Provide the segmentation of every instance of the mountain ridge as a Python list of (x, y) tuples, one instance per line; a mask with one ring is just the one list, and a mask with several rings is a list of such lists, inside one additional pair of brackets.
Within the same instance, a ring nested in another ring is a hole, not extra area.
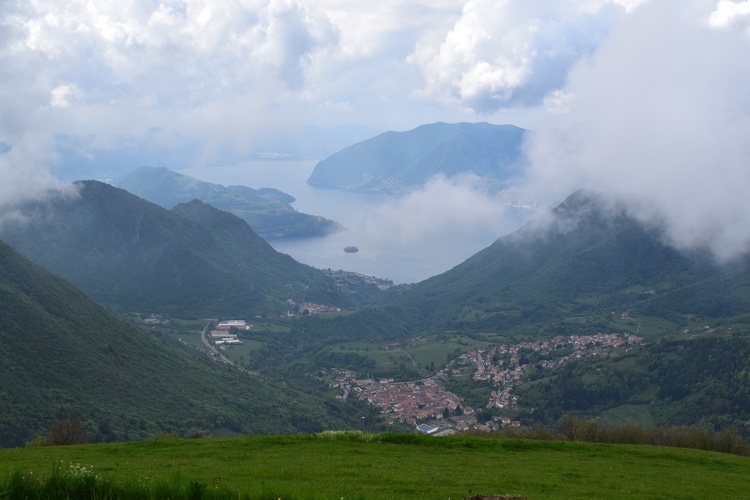
[(417, 188), (435, 175), (440, 174), (450, 177), (458, 174), (471, 172), (483, 179), (491, 192), (497, 192), (508, 186), (510, 181), (521, 172), (517, 163), (521, 156), (521, 146), (526, 130), (510, 125), (495, 125), (484, 122), (450, 124), (439, 122), (421, 126), (406, 132), (386, 132), (367, 140), (357, 143), (330, 156), (318, 163), (307, 181), (309, 185), (320, 187), (401, 192)]
[[(612, 205), (590, 192), (579, 191), (573, 194), (548, 216), (534, 220), (514, 233), (503, 237), (449, 271), (414, 285), (394, 297), (383, 296), (383, 303), (417, 308), (436, 321), (490, 328), (529, 323), (531, 317), (549, 316), (566, 311), (571, 313), (624, 305), (646, 311), (662, 307), (685, 314), (692, 312), (699, 315), (734, 314), (750, 303), (745, 284), (749, 275), (746, 259), (732, 268), (715, 264), (708, 253), (697, 251), (687, 254), (666, 244), (658, 228), (645, 226), (627, 214), (623, 208)], [(702, 285), (716, 294), (709, 300), (698, 290)], [(596, 305), (582, 298), (586, 294), (600, 294)], [(654, 290), (649, 294), (637, 294), (635, 289)], [(449, 307), (435, 307), (441, 301)]]
[(296, 200), (293, 196), (273, 188), (254, 189), (246, 186), (237, 185), (225, 186), (207, 182), (161, 167), (141, 167), (115, 182), (115, 185), (169, 210), (178, 204), (198, 199), (217, 208), (231, 213), (243, 219), (263, 238), (295, 238), (320, 236), (341, 230), (340, 225), (333, 221), (322, 217), (299, 212), (290, 205)]

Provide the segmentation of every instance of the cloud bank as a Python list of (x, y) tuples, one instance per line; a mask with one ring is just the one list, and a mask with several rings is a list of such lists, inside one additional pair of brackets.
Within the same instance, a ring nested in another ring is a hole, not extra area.
[(373, 241), (390, 241), (400, 245), (433, 239), (443, 239), (447, 237), (461, 239), (481, 233), (498, 236), (514, 228), (515, 222), (508, 216), (508, 207), (487, 193), (480, 178), (473, 174), (466, 174), (448, 178), (442, 175), (438, 175), (430, 179), (421, 189), (402, 195), (395, 199), (388, 199), (374, 210), (362, 215), (357, 227), (363, 228), (360, 235)]
[(561, 196), (581, 186), (592, 187), (628, 204), (633, 215), (665, 229), (668, 240), (679, 248), (710, 248), (720, 260), (729, 260), (750, 250), (750, 95), (747, 90), (750, 82), (750, 2), (663, 0), (642, 5), (619, 26), (591, 58), (578, 65), (569, 75), (569, 85), (565, 87), (567, 112), (558, 116), (554, 125), (536, 134), (527, 149), (531, 163), (531, 185), (548, 192), (553, 185)]

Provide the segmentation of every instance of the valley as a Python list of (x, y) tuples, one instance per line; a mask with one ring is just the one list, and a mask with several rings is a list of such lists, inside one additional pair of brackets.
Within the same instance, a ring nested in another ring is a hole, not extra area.
[[(293, 381), (301, 387), (316, 386), (345, 403), (358, 400), (367, 403), (381, 415), (377, 419), (385, 428), (402, 431), (414, 430), (427, 423), (432, 432), (440, 434), (471, 431), (489, 432), (541, 424), (552, 424), (564, 414), (559, 400), (554, 408), (545, 402), (549, 389), (540, 389), (564, 369), (597, 360), (590, 375), (583, 376), (589, 385), (595, 373), (642, 358), (654, 345), (668, 339), (721, 339), (737, 333), (736, 327), (710, 326), (694, 321), (685, 329), (674, 324), (671, 335), (664, 335), (665, 323), (658, 318), (634, 317), (627, 313), (611, 314), (610, 323), (620, 332), (547, 336), (509, 336), (487, 333), (466, 335), (447, 331), (437, 334), (404, 338), (399, 341), (338, 341), (330, 338), (321, 342), (304, 334), (304, 318), (291, 316), (261, 321), (249, 331), (237, 332), (242, 344), (213, 346), (239, 370), (270, 379)], [(654, 409), (663, 407), (653, 386), (643, 388), (646, 395), (636, 394), (630, 399), (614, 400), (592, 412), (582, 407), (575, 409), (583, 415), (604, 417), (604, 423), (620, 425), (623, 413), (634, 404), (650, 403), (652, 408), (635, 420), (646, 428), (667, 424)], [(199, 333), (172, 330), (170, 334), (193, 343), (194, 348), (202, 349)], [(322, 313), (315, 319), (325, 324), (340, 318), (342, 313)], [(278, 370), (281, 359), (292, 359), (293, 368)], [(629, 377), (644, 376), (634, 369)], [(213, 351), (203, 351), (220, 362)], [(356, 312), (348, 311), (346, 317), (356, 317)]]
[[(276, 251), (243, 220), (196, 199), (167, 210), (108, 184), (86, 181), (77, 184), (78, 196), (54, 198), (22, 208), (27, 222), (5, 225), (1, 236), (32, 259), (69, 280), (108, 309), (97, 314), (115, 314), (129, 323), (122, 338), (147, 338), (153, 354), (115, 348), (100, 337), (87, 344), (104, 350), (96, 358), (111, 369), (113, 382), (138, 376), (117, 359), (147, 360), (153, 355), (173, 359), (175, 374), (160, 379), (172, 392), (187, 391), (187, 381), (175, 382), (175, 375), (203, 372), (204, 385), (190, 400), (202, 402), (203, 411), (175, 414), (176, 396), (142, 414), (134, 387), (117, 417), (86, 396), (85, 381), (58, 372), (63, 366), (44, 364), (55, 344), (35, 340), (36, 357), (20, 359), (28, 373), (47, 373), (59, 383), (40, 396), (33, 391), (19, 409), (34, 406), (29, 397), (47, 398), (27, 419), (5, 421), (4, 444), (19, 445), (42, 432), (45, 418), (80, 418), (93, 441), (144, 439), (162, 432), (201, 432), (222, 437), (246, 433), (316, 432), (333, 428), (410, 432), (425, 424), (435, 432), (492, 431), (554, 425), (568, 412), (614, 424), (632, 421), (647, 428), (669, 425), (699, 426), (717, 432), (727, 428), (748, 433), (750, 381), (743, 375), (750, 346), (746, 311), (750, 304), (750, 268), (745, 261), (720, 266), (703, 254), (686, 255), (666, 245), (658, 233), (592, 193), (577, 191), (550, 213), (501, 238), (451, 270), (414, 284), (402, 284), (349, 271), (312, 268)], [(39, 291), (51, 278), (9, 250), (7, 284), (11, 299), (23, 304), (30, 283)], [(253, 328), (231, 332), (231, 341), (210, 339), (214, 324), (225, 319), (243, 319)], [(43, 311), (77, 310), (55, 294), (35, 305)], [(9, 333), (29, 319), (7, 308), (1, 327)], [(99, 332), (65, 329), (66, 338), (81, 342)], [(54, 336), (56, 313), (46, 312), (41, 332)], [(21, 372), (6, 372), (10, 388)], [(98, 323), (79, 313), (77, 323)], [(155, 385), (146, 390), (157, 398)]]

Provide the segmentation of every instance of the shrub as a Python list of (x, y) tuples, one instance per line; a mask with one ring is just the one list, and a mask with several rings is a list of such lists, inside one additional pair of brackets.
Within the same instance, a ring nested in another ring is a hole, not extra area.
[(43, 438), (37, 438), (30, 443), (29, 446), (55, 446), (64, 445), (85, 444), (88, 440), (87, 435), (81, 424), (80, 419), (69, 419), (67, 420), (56, 420), (51, 423), (49, 427), (49, 431), (47, 436)]

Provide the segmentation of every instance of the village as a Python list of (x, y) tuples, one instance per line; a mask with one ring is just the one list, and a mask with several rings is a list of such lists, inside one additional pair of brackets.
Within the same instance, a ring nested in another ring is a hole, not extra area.
[[(405, 382), (396, 382), (392, 379), (358, 379), (355, 372), (349, 370), (337, 371), (335, 379), (329, 386), (343, 390), (340, 399), (355, 397), (377, 407), (385, 416), (387, 425), (398, 422), (416, 426), (417, 430), (431, 434), (451, 433), (472, 430), (488, 431), (521, 426), (519, 422), (503, 416), (492, 416), (490, 420), (478, 421), (479, 410), (463, 405), (463, 398), (446, 390), (442, 382), (448, 377), (464, 375), (465, 366), (472, 370), (472, 379), (479, 381), (488, 381), (495, 386), (486, 405), (487, 409), (516, 408), (519, 399), (513, 392), (515, 388), (523, 383), (522, 377), (530, 365), (521, 361), (529, 354), (535, 353), (537, 357), (553, 354), (552, 359), (539, 359), (533, 364), (543, 369), (551, 369), (572, 360), (588, 356), (607, 356), (611, 349), (640, 344), (644, 338), (633, 335), (616, 333), (608, 334), (597, 333), (589, 336), (578, 335), (507, 345), (494, 346), (462, 354), (433, 376), (419, 381)], [(570, 351), (561, 356), (553, 351)], [(483, 410), (480, 415), (488, 416)]]
[(585, 356), (607, 356), (610, 349), (640, 344), (644, 339), (635, 335), (614, 333), (608, 334), (597, 333), (589, 336), (573, 335), (568, 337), (558, 336), (551, 339), (526, 342), (508, 346), (503, 345), (462, 354), (459, 358), (459, 365), (472, 365), (474, 369), (473, 380), (492, 382), (498, 389), (492, 392), (487, 407), (500, 409), (518, 404), (517, 397), (511, 393), (513, 388), (522, 384), (521, 378), (530, 364), (522, 362), (521, 350), (536, 353), (540, 356), (548, 355), (554, 351), (563, 349), (572, 350), (570, 354), (561, 356), (556, 359), (543, 359), (534, 363), (541, 368), (552, 369), (572, 359), (578, 359)]

